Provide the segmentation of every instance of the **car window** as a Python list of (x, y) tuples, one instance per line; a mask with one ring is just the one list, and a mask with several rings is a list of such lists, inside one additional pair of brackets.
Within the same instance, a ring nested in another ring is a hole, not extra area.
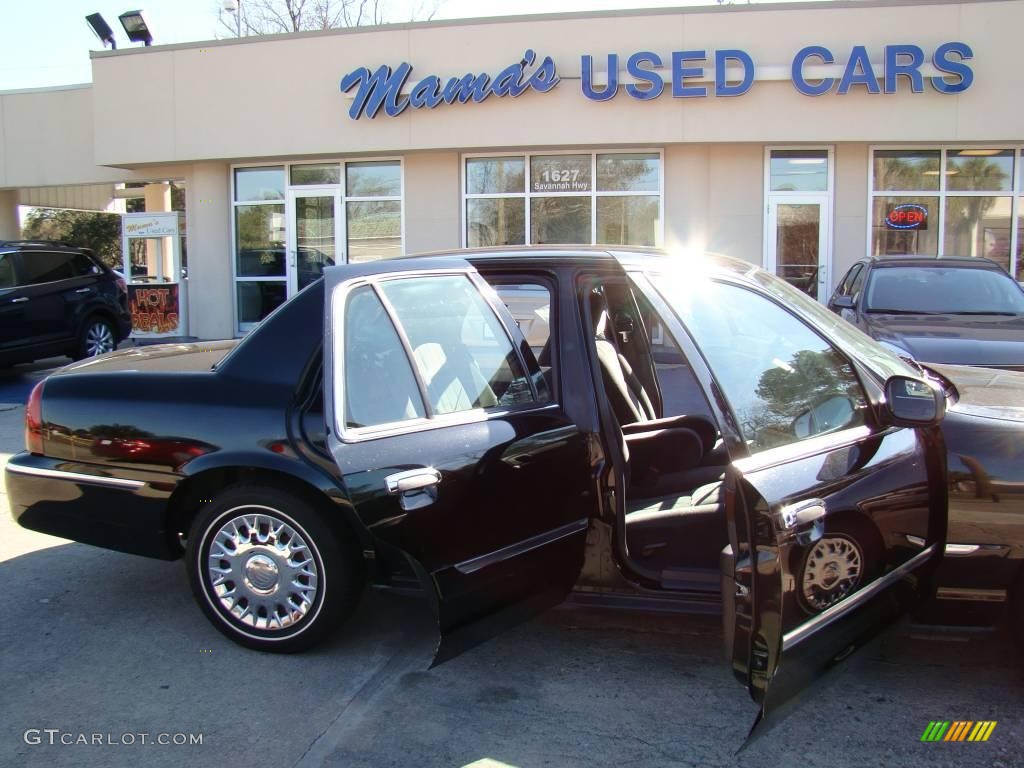
[(991, 269), (941, 266), (880, 267), (874, 270), (866, 292), (865, 309), (869, 312), (972, 314), (1024, 314), (1024, 293), (1016, 282), (1004, 272)]
[(554, 391), (554, 368), (556, 357), (551, 336), (552, 308), (551, 292), (548, 286), (544, 284), (528, 282), (516, 282), (500, 283), (492, 282), (491, 284), (500, 300), (508, 310), (525, 338), (539, 367), (540, 378), (534, 378), (538, 385), (538, 392), (541, 401), (547, 400), (550, 392)]
[(838, 288), (837, 295), (842, 296), (847, 296), (852, 295), (852, 286), (862, 270), (863, 265), (859, 264), (855, 264), (847, 273)]
[(13, 259), (10, 254), (0, 254), (0, 289), (15, 287), (15, 282), (13, 266)]
[(343, 365), (344, 391), (343, 396), (345, 424), (348, 428), (361, 428), (425, 417), (425, 411), (417, 384), (401, 341), (379, 298), (371, 287), (364, 285), (353, 290), (347, 297), (344, 313), (344, 350)]
[(38, 251), (23, 251), (21, 254), (20, 283), (24, 285), (41, 284), (71, 278), (75, 276), (71, 257), (75, 254)]
[(849, 295), (856, 297), (861, 293), (865, 280), (869, 270), (866, 267), (862, 267), (855, 277), (851, 286)]
[(480, 408), (505, 407), (535, 402), (532, 389), (510, 339), (494, 312), (468, 277), (464, 275), (439, 275), (433, 276), (384, 280), (378, 284), (408, 339), (418, 373), (425, 387), (431, 410), (435, 414), (446, 414)]
[(865, 424), (867, 399), (851, 365), (830, 343), (791, 313), (757, 292), (729, 284), (712, 281), (661, 280), (655, 284), (686, 327), (732, 406), (749, 447), (754, 453), (836, 430)]
[(100, 269), (89, 256), (83, 253), (77, 253), (72, 256), (71, 260), (73, 271), (76, 276), (85, 276), (99, 273)]

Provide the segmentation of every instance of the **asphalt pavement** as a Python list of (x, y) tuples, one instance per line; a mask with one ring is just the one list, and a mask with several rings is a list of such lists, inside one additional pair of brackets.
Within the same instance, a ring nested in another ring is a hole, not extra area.
[[(721, 629), (716, 618), (644, 615), (589, 609), (559, 608), (437, 668), (428, 668), (436, 639), (428, 608), (416, 598), (378, 591), (368, 592), (348, 629), (324, 646), (297, 657), (263, 654), (237, 647), (209, 625), (191, 599), (182, 564), (151, 561), (28, 532), (12, 524), (5, 495), (0, 495), (0, 581), (7, 595), (0, 633), (0, 766), (337, 766), (342, 768), (556, 766), (759, 766), (817, 768), (896, 766), (1015, 768), (1024, 764), (1024, 669), (1008, 636), (900, 626), (850, 660), (828, 685), (809, 696), (787, 720), (739, 756), (735, 754), (758, 710), (723, 662)], [(21, 447), (22, 408), (12, 396), (27, 392), (44, 368), (0, 381), (0, 463)], [(997, 725), (986, 743), (922, 743), (919, 737), (932, 720), (995, 720)]]

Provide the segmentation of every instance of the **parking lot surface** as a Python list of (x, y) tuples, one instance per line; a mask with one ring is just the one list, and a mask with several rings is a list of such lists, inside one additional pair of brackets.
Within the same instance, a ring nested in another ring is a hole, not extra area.
[[(1008, 636), (899, 626), (863, 652), (779, 726), (737, 757), (736, 753), (757, 711), (724, 662), (720, 627), (716, 618), (642, 615), (591, 609), (559, 608), (435, 669), (428, 668), (436, 639), (428, 608), (416, 598), (378, 591), (368, 593), (348, 630), (313, 652), (297, 656), (266, 655), (237, 647), (213, 630), (192, 601), (181, 563), (150, 561), (24, 531), (11, 522), (5, 494), (0, 497), (0, 580), (7, 596), (0, 632), (0, 765), (23, 766), (365, 766), (810, 766), (969, 766), (1007, 768), (1024, 764), (1024, 669)], [(22, 410), (16, 398), (44, 368), (0, 381), (0, 463), (21, 447)], [(998, 724), (987, 743), (920, 743), (921, 734), (931, 720), (996, 720)], [(142, 734), (201, 734), (202, 744), (141, 744)], [(101, 743), (71, 743), (81, 735), (102, 735)], [(58, 729), (53, 745), (45, 729)]]

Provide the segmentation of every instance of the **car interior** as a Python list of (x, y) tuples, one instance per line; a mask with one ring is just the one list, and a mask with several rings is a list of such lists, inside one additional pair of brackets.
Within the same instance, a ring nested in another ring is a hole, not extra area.
[(632, 566), (646, 575), (655, 577), (665, 588), (692, 586), (696, 571), (717, 570), (719, 554), (729, 541), (721, 490), (728, 457), (712, 413), (682, 352), (659, 323), (655, 311), (624, 282), (608, 281), (590, 287), (587, 298), (595, 349), (605, 393), (618, 427), (624, 457), (626, 549)]

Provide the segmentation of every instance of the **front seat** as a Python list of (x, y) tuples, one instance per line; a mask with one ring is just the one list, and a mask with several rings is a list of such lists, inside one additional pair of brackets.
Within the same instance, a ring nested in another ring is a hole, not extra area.
[(620, 353), (615, 340), (615, 333), (606, 297), (603, 288), (594, 288), (590, 294), (590, 307), (594, 328), (594, 338), (605, 390), (620, 425), (648, 421), (657, 418), (650, 398), (625, 357)]

